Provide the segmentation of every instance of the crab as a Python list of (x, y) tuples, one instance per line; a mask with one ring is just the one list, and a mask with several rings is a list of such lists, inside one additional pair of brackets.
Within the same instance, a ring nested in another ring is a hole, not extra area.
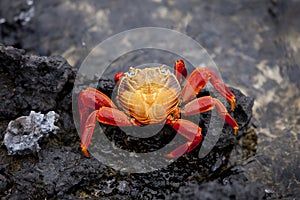
[[(181, 117), (184, 117), (206, 112), (216, 108), (220, 117), (233, 128), (233, 133), (237, 136), (238, 128), (238, 124), (228, 112), (225, 106), (217, 99), (210, 96), (197, 97), (201, 90), (209, 81), (220, 94), (225, 97), (230, 104), (231, 111), (235, 109), (236, 101), (235, 96), (216, 73), (216, 72), (209, 68), (198, 68), (193, 71), (187, 79), (187, 70), (183, 60), (177, 60), (174, 65), (174, 74), (164, 66), (140, 69), (131, 67), (127, 73), (121, 72), (117, 73), (114, 78), (118, 88), (116, 98), (117, 105), (105, 94), (93, 88), (88, 88), (80, 92), (78, 100), (80, 119), (81, 147), (84, 156), (89, 157), (88, 150), (97, 120), (101, 123), (116, 126), (145, 126), (151, 124), (163, 123), (169, 125), (188, 141), (164, 156), (170, 158), (177, 158), (195, 149), (201, 142), (203, 138), (201, 127), (194, 123)], [(183, 87), (180, 86), (184, 83)]]

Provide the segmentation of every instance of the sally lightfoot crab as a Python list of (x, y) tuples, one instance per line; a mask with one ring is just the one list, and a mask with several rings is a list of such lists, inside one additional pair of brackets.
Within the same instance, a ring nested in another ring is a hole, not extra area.
[(88, 157), (89, 155), (87, 150), (91, 140), (97, 120), (101, 123), (116, 126), (143, 126), (151, 124), (163, 123), (169, 125), (181, 135), (187, 139), (187, 142), (181, 145), (174, 150), (164, 156), (171, 158), (177, 158), (186, 153), (190, 152), (201, 143), (203, 137), (199, 126), (192, 122), (181, 118), (181, 116), (189, 116), (205, 112), (216, 108), (219, 114), (233, 129), (236, 135), (238, 131), (238, 125), (235, 120), (231, 117), (223, 104), (217, 99), (210, 96), (205, 96), (198, 98), (196, 96), (206, 84), (209, 80), (218, 92), (226, 98), (233, 112), (236, 102), (234, 95), (214, 71), (208, 68), (196, 68), (187, 79), (182, 90), (180, 85), (187, 76), (187, 72), (183, 60), (179, 60), (175, 62), (175, 74), (171, 72), (165, 66), (150, 68), (138, 69), (131, 67), (127, 73), (120, 72), (115, 75), (115, 81), (118, 85), (116, 100), (117, 107), (110, 98), (101, 92), (93, 88), (88, 88), (80, 92), (78, 102), (80, 118), (81, 148), (84, 155)]

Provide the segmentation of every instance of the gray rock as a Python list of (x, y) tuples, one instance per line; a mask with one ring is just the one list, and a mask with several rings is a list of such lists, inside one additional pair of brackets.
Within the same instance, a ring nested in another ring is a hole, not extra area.
[(39, 142), (41, 138), (46, 137), (50, 134), (56, 134), (59, 128), (53, 124), (58, 120), (59, 115), (52, 111), (51, 111), (46, 114), (36, 113), (35, 111), (31, 111), (29, 116), (24, 116), (20, 117), (15, 120), (11, 121), (8, 125), (4, 138), (3, 144), (7, 147), (8, 153), (9, 155), (13, 155), (20, 154), (18, 155), (29, 154), (40, 150)]
[[(243, 182), (235, 180), (231, 180), (226, 184), (220, 183), (217, 181), (212, 181), (201, 185), (193, 183), (180, 187), (178, 192), (172, 194), (166, 199), (192, 199), (197, 200), (195, 199), (207, 200), (220, 199), (224, 200), (237, 199), (265, 199), (265, 194), (261, 184), (248, 182)], [(235, 178), (234, 176), (229, 178)]]
[(9, 182), (7, 178), (4, 176), (0, 174), (0, 194), (5, 191), (8, 187), (9, 186)]

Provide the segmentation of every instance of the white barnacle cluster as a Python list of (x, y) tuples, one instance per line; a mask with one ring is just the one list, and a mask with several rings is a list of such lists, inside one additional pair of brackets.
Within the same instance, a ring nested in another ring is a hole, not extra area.
[(21, 155), (28, 154), (39, 151), (40, 149), (39, 143), (38, 143), (41, 138), (50, 136), (48, 134), (56, 134), (59, 128), (53, 124), (58, 120), (59, 115), (54, 112), (55, 111), (50, 111), (46, 114), (42, 114), (39, 112), (31, 111), (29, 116), (22, 116), (14, 120), (10, 121), (6, 130), (4, 138), (3, 143), (6, 147), (9, 155), (13, 155), (17, 154)]

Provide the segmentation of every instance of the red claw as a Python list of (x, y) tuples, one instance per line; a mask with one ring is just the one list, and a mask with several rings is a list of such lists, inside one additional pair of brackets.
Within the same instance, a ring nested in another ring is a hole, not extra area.
[(175, 63), (175, 67), (174, 65), (175, 71), (175, 75), (177, 79), (181, 84), (183, 81), (187, 76), (187, 71), (183, 60), (181, 58), (179, 61), (178, 59)]
[(122, 78), (120, 77), (124, 76), (124, 72), (119, 72), (115, 75), (114, 79), (115, 83), (119, 83), (117, 82)]

